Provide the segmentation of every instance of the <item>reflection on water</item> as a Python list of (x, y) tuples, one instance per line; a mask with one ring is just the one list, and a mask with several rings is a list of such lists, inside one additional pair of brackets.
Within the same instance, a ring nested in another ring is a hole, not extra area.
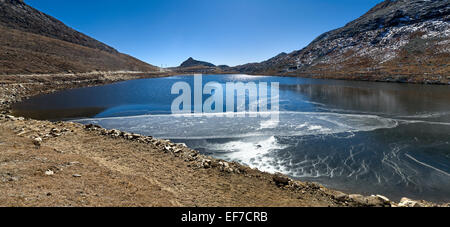
[(415, 85), (383, 84), (385, 87), (375, 86), (357, 86), (358, 84), (351, 86), (351, 81), (349, 85), (319, 84), (302, 84), (281, 86), (280, 88), (291, 91), (296, 92), (305, 96), (311, 101), (317, 104), (326, 106), (326, 109), (336, 108), (342, 110), (361, 112), (378, 113), (385, 115), (390, 114), (416, 115), (422, 113), (431, 113), (435, 112), (439, 113), (443, 112), (448, 114), (450, 102), (450, 89), (445, 86), (434, 87), (421, 85)]
[(280, 122), (276, 128), (266, 127), (272, 123), (266, 118), (232, 118), (216, 116), (195, 117), (170, 115), (170, 104), (175, 97), (169, 93), (173, 82), (186, 81), (192, 85), (193, 77), (177, 77), (131, 81), (99, 87), (78, 89), (33, 98), (15, 106), (16, 113), (48, 119), (78, 118), (78, 122), (99, 124), (107, 128), (114, 128), (183, 142), (196, 149), (219, 158), (236, 161), (269, 172), (282, 172), (299, 179), (318, 182), (327, 186), (353, 193), (372, 194), (383, 194), (396, 200), (403, 196), (440, 202), (450, 202), (450, 88), (446, 86), (413, 85), (272, 77), (259, 77), (239, 75), (204, 76), (204, 82), (217, 81), (223, 84), (231, 81), (280, 82)]

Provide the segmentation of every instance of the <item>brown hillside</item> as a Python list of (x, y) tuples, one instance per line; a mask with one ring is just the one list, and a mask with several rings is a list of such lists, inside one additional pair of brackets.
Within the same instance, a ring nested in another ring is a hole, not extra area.
[(0, 0), (0, 74), (56, 73), (67, 72), (114, 71), (154, 71), (158, 68), (127, 55), (119, 53), (115, 49), (70, 28), (54, 18), (36, 10), (27, 5), (23, 1), (17, 0)]
[(322, 34), (309, 45), (303, 49), (286, 54), (281, 54), (264, 62), (248, 64), (234, 67), (234, 70), (244, 73), (259, 74), (320, 76), (330, 78), (373, 80), (408, 82), (418, 82), (446, 84), (450, 83), (450, 2), (442, 0), (425, 1), (419, 0), (386, 0), (376, 6), (364, 15), (341, 28)]

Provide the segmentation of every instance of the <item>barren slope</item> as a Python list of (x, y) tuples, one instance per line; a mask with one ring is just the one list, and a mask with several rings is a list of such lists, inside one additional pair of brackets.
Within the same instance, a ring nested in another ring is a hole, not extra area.
[(132, 57), (118, 52), (113, 48), (96, 40), (78, 32), (68, 27), (54, 18), (36, 10), (19, 0), (0, 0), (0, 74), (56, 73), (67, 72), (114, 71), (155, 71), (157, 68)]
[(429, 1), (417, 0), (386, 0), (376, 6), (367, 13), (356, 20), (349, 23), (344, 27), (328, 32), (320, 36), (304, 49), (287, 54), (281, 54), (264, 62), (244, 65), (233, 68), (244, 73), (252, 73), (292, 75), (314, 75), (340, 78), (411, 82), (449, 83), (450, 78), (450, 3), (446, 0), (433, 0)]

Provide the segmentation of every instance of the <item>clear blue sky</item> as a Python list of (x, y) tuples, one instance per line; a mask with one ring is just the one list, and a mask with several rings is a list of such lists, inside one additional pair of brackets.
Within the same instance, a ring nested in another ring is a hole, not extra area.
[(340, 27), (362, 15), (382, 0), (194, 0), (41, 0), (24, 0), (30, 5), (62, 21), (71, 27), (128, 54), (154, 65), (176, 66), (189, 57), (210, 62), (216, 64), (226, 64), (232, 66), (246, 63), (266, 60), (282, 52), (289, 52), (303, 48), (315, 38), (324, 32)]

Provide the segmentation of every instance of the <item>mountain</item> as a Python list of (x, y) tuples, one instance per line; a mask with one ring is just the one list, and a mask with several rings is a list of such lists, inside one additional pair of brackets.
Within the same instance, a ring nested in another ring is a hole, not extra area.
[(67, 72), (114, 71), (154, 71), (158, 68), (130, 56), (120, 53), (113, 48), (92, 38), (74, 30), (56, 19), (29, 6), (22, 0), (0, 0), (0, 74), (56, 73)]
[(209, 67), (216, 67), (215, 65), (210, 63), (196, 60), (191, 57), (190, 57), (179, 66), (183, 68), (190, 67), (202, 66)]
[(322, 34), (306, 47), (288, 54), (284, 53), (261, 63), (253, 63), (239, 66), (232, 68), (242, 73), (259, 74), (305, 75), (333, 78), (413, 82), (425, 82), (448, 83), (450, 79), (450, 2), (446, 0), (387, 0), (377, 5), (364, 15), (341, 28)]
[(171, 71), (176, 73), (183, 74), (221, 74), (226, 73), (229, 68), (230, 70), (230, 67), (225, 65), (221, 65), (217, 66), (213, 64), (208, 62), (200, 61), (196, 60), (191, 57), (190, 57), (179, 66), (177, 67), (170, 68)]

